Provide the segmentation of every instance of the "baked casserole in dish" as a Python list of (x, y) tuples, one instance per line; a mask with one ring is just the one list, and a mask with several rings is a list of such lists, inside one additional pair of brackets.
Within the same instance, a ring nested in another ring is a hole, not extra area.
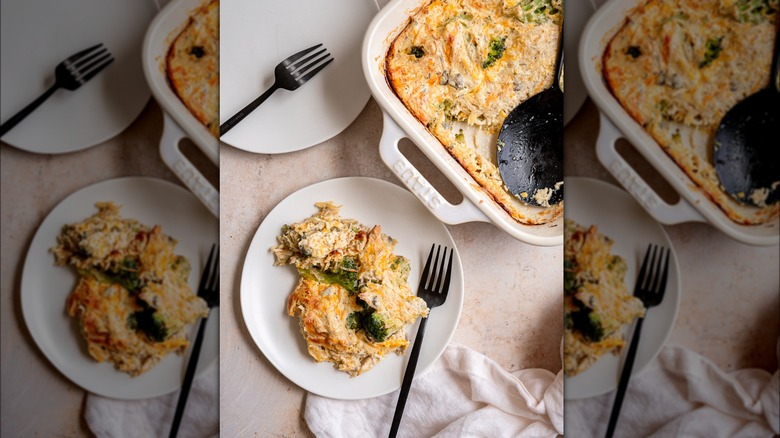
[(219, 57), (219, 11), (218, 1), (214, 0), (207, 3), (192, 13), (189, 22), (172, 43), (166, 58), (166, 72), (172, 88), (190, 112), (217, 138), (219, 131), (218, 93), (219, 89), (218, 61)]
[[(563, 3), (557, 0), (423, 0), (419, 2), (394, 1), (388, 4), (372, 22), (364, 42), (364, 71), (374, 96), (386, 112), (384, 133), (380, 149), (384, 161), (435, 215), (447, 223), (462, 223), (464, 218), (451, 212), (457, 209), (465, 210), (464, 203), (472, 203), (480, 213), (467, 212), (468, 220), (490, 221), (520, 240), (539, 245), (558, 245), (562, 243), (563, 223), (563, 203), (547, 207), (531, 206), (514, 197), (505, 187), (498, 170), (496, 156), (498, 134), (506, 117), (516, 105), (552, 86), (563, 15)], [(408, 136), (463, 194), (467, 201), (457, 206), (431, 199), (429, 185), (397, 151), (397, 135)], [(395, 127), (396, 122), (404, 130), (402, 135)]]
[[(582, 74), (590, 95), (602, 112), (600, 133), (597, 145), (599, 159), (627, 190), (633, 194), (655, 219), (667, 224), (689, 221), (706, 221), (733, 238), (753, 245), (777, 245), (780, 220), (780, 203), (767, 205), (757, 198), (756, 207), (731, 197), (722, 187), (713, 163), (715, 133), (722, 118), (734, 105), (768, 85), (776, 29), (778, 1), (774, 0), (611, 0), (592, 17), (583, 33), (579, 56)], [(624, 135), (633, 145), (682, 197), (681, 202), (672, 205), (663, 201), (616, 151), (615, 142)]]
[(722, 188), (711, 159), (714, 137), (721, 119), (734, 105), (768, 85), (775, 35), (777, 1), (727, 0), (689, 1), (651, 0), (635, 8), (607, 46), (603, 58), (604, 78), (610, 90), (623, 107), (658, 143), (674, 161), (733, 221), (743, 224), (762, 223), (778, 215), (780, 204), (769, 205), (756, 198), (759, 209), (748, 206), (728, 195)]
[(218, 129), (218, 40), (218, 0), (171, 0), (158, 14), (149, 26), (143, 45), (143, 65), (146, 78), (153, 95), (164, 111), (163, 133), (160, 142), (160, 153), (164, 162), (215, 216), (219, 216), (219, 192), (180, 149), (178, 144), (185, 138), (190, 139), (211, 162), (218, 166), (219, 140), (215, 134)]

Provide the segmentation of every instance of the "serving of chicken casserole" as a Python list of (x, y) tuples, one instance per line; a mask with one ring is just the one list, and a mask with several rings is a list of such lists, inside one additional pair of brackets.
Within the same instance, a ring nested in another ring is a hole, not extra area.
[(613, 242), (610, 238), (599, 232), (596, 226), (584, 227), (570, 219), (565, 219), (564, 269), (564, 305), (565, 315), (564, 338), (564, 371), (567, 376), (574, 376), (586, 370), (603, 355), (608, 352), (619, 353), (625, 344), (622, 332), (624, 326), (630, 323), (636, 318), (644, 316), (645, 310), (642, 301), (628, 293), (624, 280), (627, 268), (625, 261), (618, 255), (610, 254)]
[(274, 265), (293, 265), (300, 276), (297, 285), (288, 298), (287, 311), (290, 316), (298, 315), (302, 334), (307, 344), (308, 353), (318, 362), (332, 362), (335, 368), (354, 377), (368, 371), (390, 352), (402, 354), (409, 344), (405, 329), (419, 317), (427, 317), (429, 310), (423, 300), (413, 294), (407, 283), (410, 267), (408, 258), (393, 253), (396, 241), (383, 233), (379, 224), (370, 228), (352, 219), (340, 218), (339, 207), (330, 202), (315, 203), (318, 212), (303, 221), (284, 226), (278, 238), (278, 244), (271, 249), (275, 257)]
[(188, 344), (184, 329), (199, 318), (208, 315), (206, 302), (193, 293), (187, 281), (190, 270), (189, 260), (175, 253), (176, 241), (162, 232), (160, 225), (150, 228), (134, 219), (122, 218), (119, 214), (119, 207), (110, 202), (96, 203), (98, 212), (81, 222), (63, 226), (56, 245), (52, 250), (56, 265), (73, 267), (79, 274), (77, 285), (67, 299), (66, 308), (69, 315), (77, 319), (90, 356), (98, 362), (109, 361), (120, 371), (136, 376), (146, 372), (171, 352), (182, 353)]

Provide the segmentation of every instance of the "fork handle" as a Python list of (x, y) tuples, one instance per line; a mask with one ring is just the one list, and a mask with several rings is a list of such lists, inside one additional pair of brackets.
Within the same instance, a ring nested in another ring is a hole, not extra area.
[(629, 382), (640, 337), (644, 317), (637, 320), (634, 333), (621, 375), (617, 391), (609, 421), (606, 436), (604, 437), (609, 438), (613, 435), (619, 415), (626, 390)]
[(276, 83), (274, 85), (253, 101), (225, 122), (220, 125), (220, 137), (225, 134), (254, 110), (279, 88)]
[(389, 434), (389, 438), (393, 438), (397, 435), (398, 430), (405, 406), (407, 397), (413, 380), (420, 351), (424, 336), (426, 325), (428, 318), (421, 318), (421, 320), (405, 372), (402, 385), (396, 407)]
[(0, 126), (0, 138), (4, 135), (25, 118), (31, 113), (53, 94), (60, 86), (56, 83), (55, 83), (39, 97), (25, 107)]
[(186, 403), (194, 377), (203, 341), (207, 317), (201, 319), (199, 327), (189, 360), (184, 379), (180, 392), (174, 417), (168, 438), (173, 438), (177, 436), (178, 431)]

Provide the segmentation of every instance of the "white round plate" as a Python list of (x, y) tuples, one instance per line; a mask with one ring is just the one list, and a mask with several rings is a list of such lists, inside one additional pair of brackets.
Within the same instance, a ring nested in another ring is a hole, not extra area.
[[(298, 274), (292, 266), (273, 266), (274, 258), (269, 249), (276, 244), (283, 225), (302, 221), (317, 211), (314, 202), (331, 201), (342, 206), (340, 213), (342, 217), (355, 219), (368, 226), (379, 224), (384, 232), (398, 241), (394, 253), (408, 257), (412, 267), (408, 282), (416, 293), (421, 271), (432, 243), (440, 244), (455, 249), (451, 285), (446, 303), (431, 310), (415, 375), (421, 374), (440, 356), (453, 335), (461, 313), (464, 294), (463, 272), (459, 255), (448, 230), (409, 192), (387, 181), (361, 177), (348, 177), (321, 182), (295, 192), (278, 204), (265, 218), (256, 232), (245, 258), (240, 287), (240, 299), (243, 317), (252, 339), (270, 362), (291, 381), (309, 392), (336, 399), (363, 399), (385, 394), (400, 388), (411, 345), (404, 356), (390, 354), (371, 370), (351, 379), (347, 373), (336, 370), (330, 362), (317, 363), (308, 353), (305, 341), (300, 332), (298, 318), (286, 315), (286, 300), (298, 282)], [(408, 338), (413, 341), (418, 323), (407, 330)]]
[(296, 91), (279, 90), (220, 139), (225, 143), (250, 152), (272, 154), (300, 150), (320, 143), (337, 135), (355, 120), (367, 103), (370, 93), (362, 72), (360, 45), (369, 23), (379, 9), (374, 0), (337, 0), (331, 1), (307, 0), (296, 1), (254, 0), (237, 0), (220, 4), (220, 119), (223, 123), (268, 89), (275, 82), (274, 69), (284, 58), (321, 42), (335, 60)]
[[(566, 177), (566, 216), (583, 226), (596, 225), (599, 231), (614, 241), (612, 253), (621, 256), (629, 266), (625, 279), (629, 293), (633, 293), (637, 272), (649, 244), (663, 245), (671, 250), (670, 269), (664, 300), (660, 305), (649, 309), (646, 316), (631, 376), (639, 375), (658, 352), (669, 337), (678, 312), (680, 297), (680, 281), (678, 264), (672, 244), (662, 226), (653, 220), (631, 195), (606, 182), (588, 178)], [(587, 370), (573, 377), (565, 378), (565, 399), (571, 400), (592, 397), (608, 392), (616, 388), (619, 381), (624, 357), (628, 350), (628, 345), (620, 355), (605, 354)], [(623, 333), (628, 343), (633, 332), (633, 324), (625, 328)]]
[(1, 24), (2, 32), (0, 62), (2, 70), (0, 85), (0, 119), (4, 122), (38, 97), (53, 84), (55, 67), (68, 56), (102, 42), (115, 59), (106, 69), (75, 91), (58, 90), (36, 110), (2, 137), (4, 142), (30, 152), (52, 154), (71, 152), (94, 146), (122, 132), (140, 113), (148, 101), (150, 93), (143, 74), (141, 60), (141, 45), (147, 27), (157, 10), (152, 0), (131, 1), (121, 0), (74, 0), (65, 2), (54, 0), (2, 0)]
[(564, 40), (565, 62), (564, 85), (565, 89), (564, 98), (564, 124), (567, 124), (576, 115), (588, 96), (587, 91), (583, 82), (579, 66), (578, 55), (580, 36), (588, 20), (595, 10), (592, 0), (576, 0), (565, 2), (564, 9), (565, 18), (564, 23)]
[[(33, 339), (50, 362), (75, 384), (92, 393), (117, 399), (139, 399), (155, 397), (174, 391), (180, 387), (187, 365), (188, 353), (168, 355), (149, 371), (136, 377), (118, 371), (108, 362), (98, 363), (89, 356), (76, 320), (66, 314), (66, 300), (77, 282), (77, 275), (71, 267), (54, 266), (54, 259), (49, 249), (56, 245), (56, 239), (63, 225), (82, 221), (97, 211), (94, 204), (103, 201), (111, 201), (119, 205), (122, 217), (136, 219), (149, 226), (159, 224), (164, 232), (177, 240), (176, 253), (184, 255), (193, 266), (188, 282), (196, 293), (200, 274), (212, 245), (218, 241), (218, 222), (192, 193), (174, 184), (154, 178), (131, 177), (104, 181), (79, 190), (60, 202), (41, 223), (28, 250), (23, 270), (21, 285), (21, 305), (24, 318)], [(208, 321), (196, 375), (202, 374), (209, 366), (215, 366), (218, 358), (219, 311), (212, 310)], [(198, 324), (190, 326), (189, 338), (194, 339)]]

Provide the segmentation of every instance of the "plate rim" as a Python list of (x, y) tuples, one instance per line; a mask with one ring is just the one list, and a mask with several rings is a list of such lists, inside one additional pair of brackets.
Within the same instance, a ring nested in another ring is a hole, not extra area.
[[(285, 202), (308, 191), (325, 184), (350, 184), (354, 181), (365, 183), (363, 187), (373, 183), (391, 190), (396, 190), (408, 197), (409, 204), (413, 205), (441, 227), (453, 247), (455, 256), (454, 261), (456, 274), (462, 288), (459, 294), (449, 295), (458, 297), (456, 313), (452, 330), (447, 335), (447, 339), (443, 343), (431, 361), (427, 366), (418, 366), (415, 372), (416, 376), (425, 372), (440, 358), (447, 346), (452, 340), (459, 324), (465, 298), (465, 281), (460, 253), (451, 234), (444, 223), (439, 221), (420, 205), (415, 196), (403, 188), (391, 182), (378, 178), (362, 176), (346, 176), (319, 181), (296, 190), (286, 196), (272, 207), (255, 230), (251, 240), (244, 255), (239, 283), (239, 302), (242, 320), (252, 344), (272, 366), (278, 372), (291, 382), (305, 391), (328, 398), (343, 400), (358, 400), (381, 396), (397, 390), (401, 387), (401, 379), (398, 380), (397, 385), (379, 392), (357, 396), (345, 396), (341, 394), (334, 394), (328, 391), (301, 384), (278, 360), (277, 356), (269, 355), (266, 351), (268, 347), (260, 340), (247, 319), (249, 286), (247, 274), (249, 267), (249, 253), (255, 245), (262, 245), (260, 231), (269, 216)], [(407, 328), (411, 346), (420, 321), (416, 321)], [(404, 363), (409, 354), (405, 352)], [(284, 294), (285, 301), (289, 294)], [(301, 336), (296, 333), (297, 338)]]
[[(658, 229), (659, 233), (670, 249), (670, 266), (676, 280), (674, 286), (676, 290), (670, 323), (657, 349), (647, 358), (647, 362), (641, 364), (636, 361), (631, 373), (631, 377), (635, 378), (643, 373), (655, 359), (668, 342), (678, 318), (682, 292), (681, 285), (681, 273), (677, 254), (672, 241), (662, 224), (655, 220), (628, 192), (617, 186), (601, 179), (581, 176), (568, 176), (564, 178), (571, 181), (568, 187), (579, 186), (584, 183), (599, 186), (603, 189), (621, 192), (636, 210), (643, 216), (652, 221)], [(603, 388), (584, 394), (571, 394), (571, 389), (566, 390), (567, 386), (571, 388), (571, 379), (580, 378), (605, 356), (602, 356), (588, 369), (575, 376), (565, 376), (564, 390), (566, 400), (581, 400), (596, 397), (617, 389), (621, 369), (618, 369), (613, 382)], [(626, 285), (630, 293), (634, 288), (628, 281)], [(632, 334), (635, 322), (628, 324)], [(627, 352), (627, 348), (619, 354), (622, 359)], [(566, 219), (577, 219), (570, 216)]]
[[(103, 180), (83, 186), (68, 194), (53, 207), (47, 213), (37, 226), (24, 254), (24, 261), (19, 282), (19, 288), (13, 296), (18, 299), (24, 325), (35, 347), (57, 371), (72, 384), (91, 394), (118, 400), (142, 400), (161, 396), (172, 393), (181, 387), (181, 380), (174, 385), (139, 395), (127, 395), (112, 389), (107, 391), (84, 382), (80, 378), (76, 379), (66, 372), (59, 358), (55, 358), (52, 352), (45, 348), (41, 338), (45, 332), (40, 332), (33, 322), (30, 292), (24, 293), (29, 289), (32, 276), (31, 258), (36, 256), (33, 252), (39, 240), (43, 238), (42, 229), (54, 212), (66, 206), (78, 196), (84, 196), (84, 192), (91, 190), (96, 190), (101, 186), (112, 184), (126, 184), (136, 182), (163, 187), (173, 193), (178, 192), (179, 196), (191, 197), (190, 202), (204, 208), (193, 194), (175, 183), (159, 178), (148, 176), (126, 176)], [(196, 371), (195, 377), (200, 376), (219, 364), (219, 348), (216, 355), (208, 364), (201, 360)], [(209, 318), (220, 323), (218, 308), (210, 311)], [(188, 359), (189, 347), (181, 357), (183, 362)], [(205, 209), (204, 218), (214, 218)], [(191, 333), (193, 329), (197, 324), (193, 323), (187, 330)], [(112, 368), (119, 375), (126, 374)], [(182, 379), (185, 373), (182, 367)], [(143, 374), (134, 378), (142, 378)], [(198, 271), (192, 270), (196, 275)]]

